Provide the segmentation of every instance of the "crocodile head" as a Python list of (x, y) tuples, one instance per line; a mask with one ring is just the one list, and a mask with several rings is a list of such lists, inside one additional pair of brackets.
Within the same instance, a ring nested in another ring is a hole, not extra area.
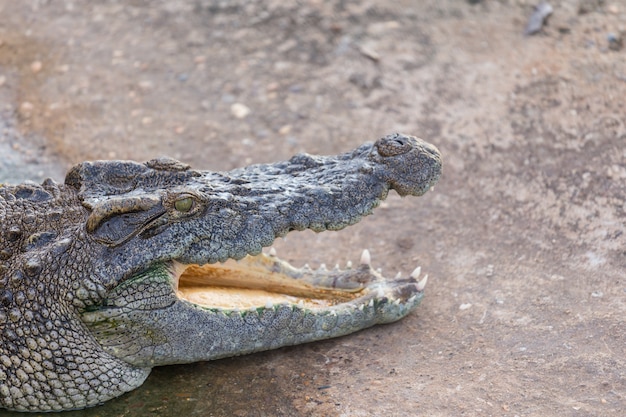
[[(438, 149), (414, 137), (394, 134), (345, 154), (324, 157), (302, 154), (282, 163), (257, 165), (222, 173), (193, 170), (176, 160), (160, 159), (141, 164), (129, 161), (101, 161), (80, 163), (69, 172), (63, 186), (48, 181), (43, 184), (0, 188), (0, 212), (3, 240), (0, 288), (0, 407), (26, 411), (45, 411), (91, 407), (139, 386), (154, 366), (226, 357), (344, 335), (376, 324), (394, 321), (408, 314), (422, 299), (425, 282), (418, 269), (411, 274), (388, 280), (370, 266), (369, 253), (365, 250), (358, 265), (332, 269), (295, 268), (277, 258), (274, 249), (263, 255), (262, 248), (293, 230), (339, 230), (358, 221), (373, 210), (392, 188), (401, 195), (422, 195), (436, 184), (442, 169)], [(40, 214), (41, 220), (28, 220), (29, 213)]]

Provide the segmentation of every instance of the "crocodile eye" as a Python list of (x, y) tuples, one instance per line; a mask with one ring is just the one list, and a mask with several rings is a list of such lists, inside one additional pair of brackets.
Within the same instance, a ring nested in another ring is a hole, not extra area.
[(193, 205), (194, 202), (192, 197), (186, 196), (175, 201), (174, 206), (177, 211), (185, 213), (190, 211), (192, 209)]

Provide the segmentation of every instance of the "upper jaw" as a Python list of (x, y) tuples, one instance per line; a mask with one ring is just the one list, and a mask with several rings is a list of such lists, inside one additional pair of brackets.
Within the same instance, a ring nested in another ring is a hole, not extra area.
[(435, 147), (415, 137), (397, 134), (385, 137), (372, 144), (363, 145), (354, 151), (336, 156), (297, 155), (288, 161), (275, 164), (250, 166), (220, 174), (219, 180), (214, 175), (206, 177), (207, 187), (204, 195), (209, 206), (216, 208), (207, 219), (200, 218), (190, 227), (189, 234), (196, 234), (205, 230), (210, 236), (205, 246), (197, 245), (185, 253), (184, 263), (207, 263), (222, 262), (230, 258), (239, 259), (248, 254), (256, 254), (275, 240), (293, 230), (311, 229), (315, 231), (338, 230), (358, 222), (362, 217), (370, 214), (387, 196), (390, 188), (402, 195), (421, 195), (431, 189), (440, 177), (442, 166), (440, 153)]
[[(420, 195), (432, 187), (441, 174), (441, 156), (436, 148), (419, 139), (395, 133), (349, 152), (335, 156), (298, 155), (287, 161), (271, 164), (257, 165), (225, 172), (195, 171), (177, 162), (160, 161), (143, 164), (127, 161), (101, 161), (84, 163), (73, 168), (66, 179), (66, 184), (76, 189), (79, 197), (89, 216), (84, 232), (102, 248), (102, 269), (109, 271), (115, 266), (115, 278), (102, 278), (110, 288), (119, 281), (118, 277), (142, 271), (157, 263), (167, 264), (173, 260), (186, 264), (207, 264), (242, 258), (249, 254), (257, 254), (279, 237), (293, 230), (338, 230), (355, 223), (368, 214), (394, 189), (401, 195)], [(185, 211), (176, 203), (187, 198), (193, 199), (192, 209)]]

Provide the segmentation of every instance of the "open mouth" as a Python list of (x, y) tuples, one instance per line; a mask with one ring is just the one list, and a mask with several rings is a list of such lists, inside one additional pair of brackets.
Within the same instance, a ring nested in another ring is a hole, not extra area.
[[(359, 264), (354, 266), (349, 262), (343, 269), (338, 266), (328, 270), (323, 264), (317, 269), (312, 269), (307, 266), (296, 268), (278, 258), (273, 248), (269, 253), (246, 257), (239, 261), (230, 260), (222, 264), (192, 265), (175, 264), (173, 273), (176, 280), (178, 297), (204, 309), (237, 310), (268, 308), (283, 304), (294, 305), (311, 310), (322, 309), (330, 309), (345, 303), (358, 305), (378, 299), (392, 298), (396, 302), (404, 301), (410, 303), (424, 290), (428, 276), (420, 277), (421, 269), (417, 268), (406, 278), (399, 274), (392, 280), (385, 279), (379, 271), (372, 269), (369, 251), (363, 251)], [(410, 291), (397, 291), (408, 284)]]
[(135, 276), (110, 292), (104, 306), (85, 310), (80, 316), (102, 348), (112, 355), (136, 366), (145, 367), (218, 359), (341, 336), (378, 324), (394, 322), (410, 313), (422, 300), (428, 276), (421, 277), (419, 267), (408, 276), (399, 274), (394, 279), (385, 279), (379, 271), (372, 269), (369, 252), (364, 250), (358, 265), (329, 269), (322, 266), (314, 270), (308, 267), (296, 268), (280, 260), (271, 249), (267, 254), (246, 257), (241, 260), (209, 265), (158, 264), (153, 268)]

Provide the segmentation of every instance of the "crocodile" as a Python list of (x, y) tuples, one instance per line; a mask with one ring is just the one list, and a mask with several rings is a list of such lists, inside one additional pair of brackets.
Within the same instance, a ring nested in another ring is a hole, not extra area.
[(441, 174), (441, 156), (437, 148), (413, 136), (392, 134), (337, 156), (296, 155), (286, 162), (254, 165), (225, 172), (198, 171), (179, 161), (164, 157), (141, 163), (130, 161), (97, 161), (80, 163), (70, 170), (62, 184), (49, 179), (40, 184), (0, 185), (0, 408), (21, 411), (57, 411), (92, 407), (141, 386), (154, 366), (218, 359), (345, 335), (376, 324), (393, 322), (407, 315), (422, 299), (427, 278), (418, 270), (388, 280), (371, 266), (369, 251), (364, 251), (359, 263), (341, 268), (297, 268), (279, 259), (271, 246), (274, 240), (294, 230), (338, 230), (355, 223), (373, 211), (393, 188), (399, 195), (422, 195), (434, 187)]

